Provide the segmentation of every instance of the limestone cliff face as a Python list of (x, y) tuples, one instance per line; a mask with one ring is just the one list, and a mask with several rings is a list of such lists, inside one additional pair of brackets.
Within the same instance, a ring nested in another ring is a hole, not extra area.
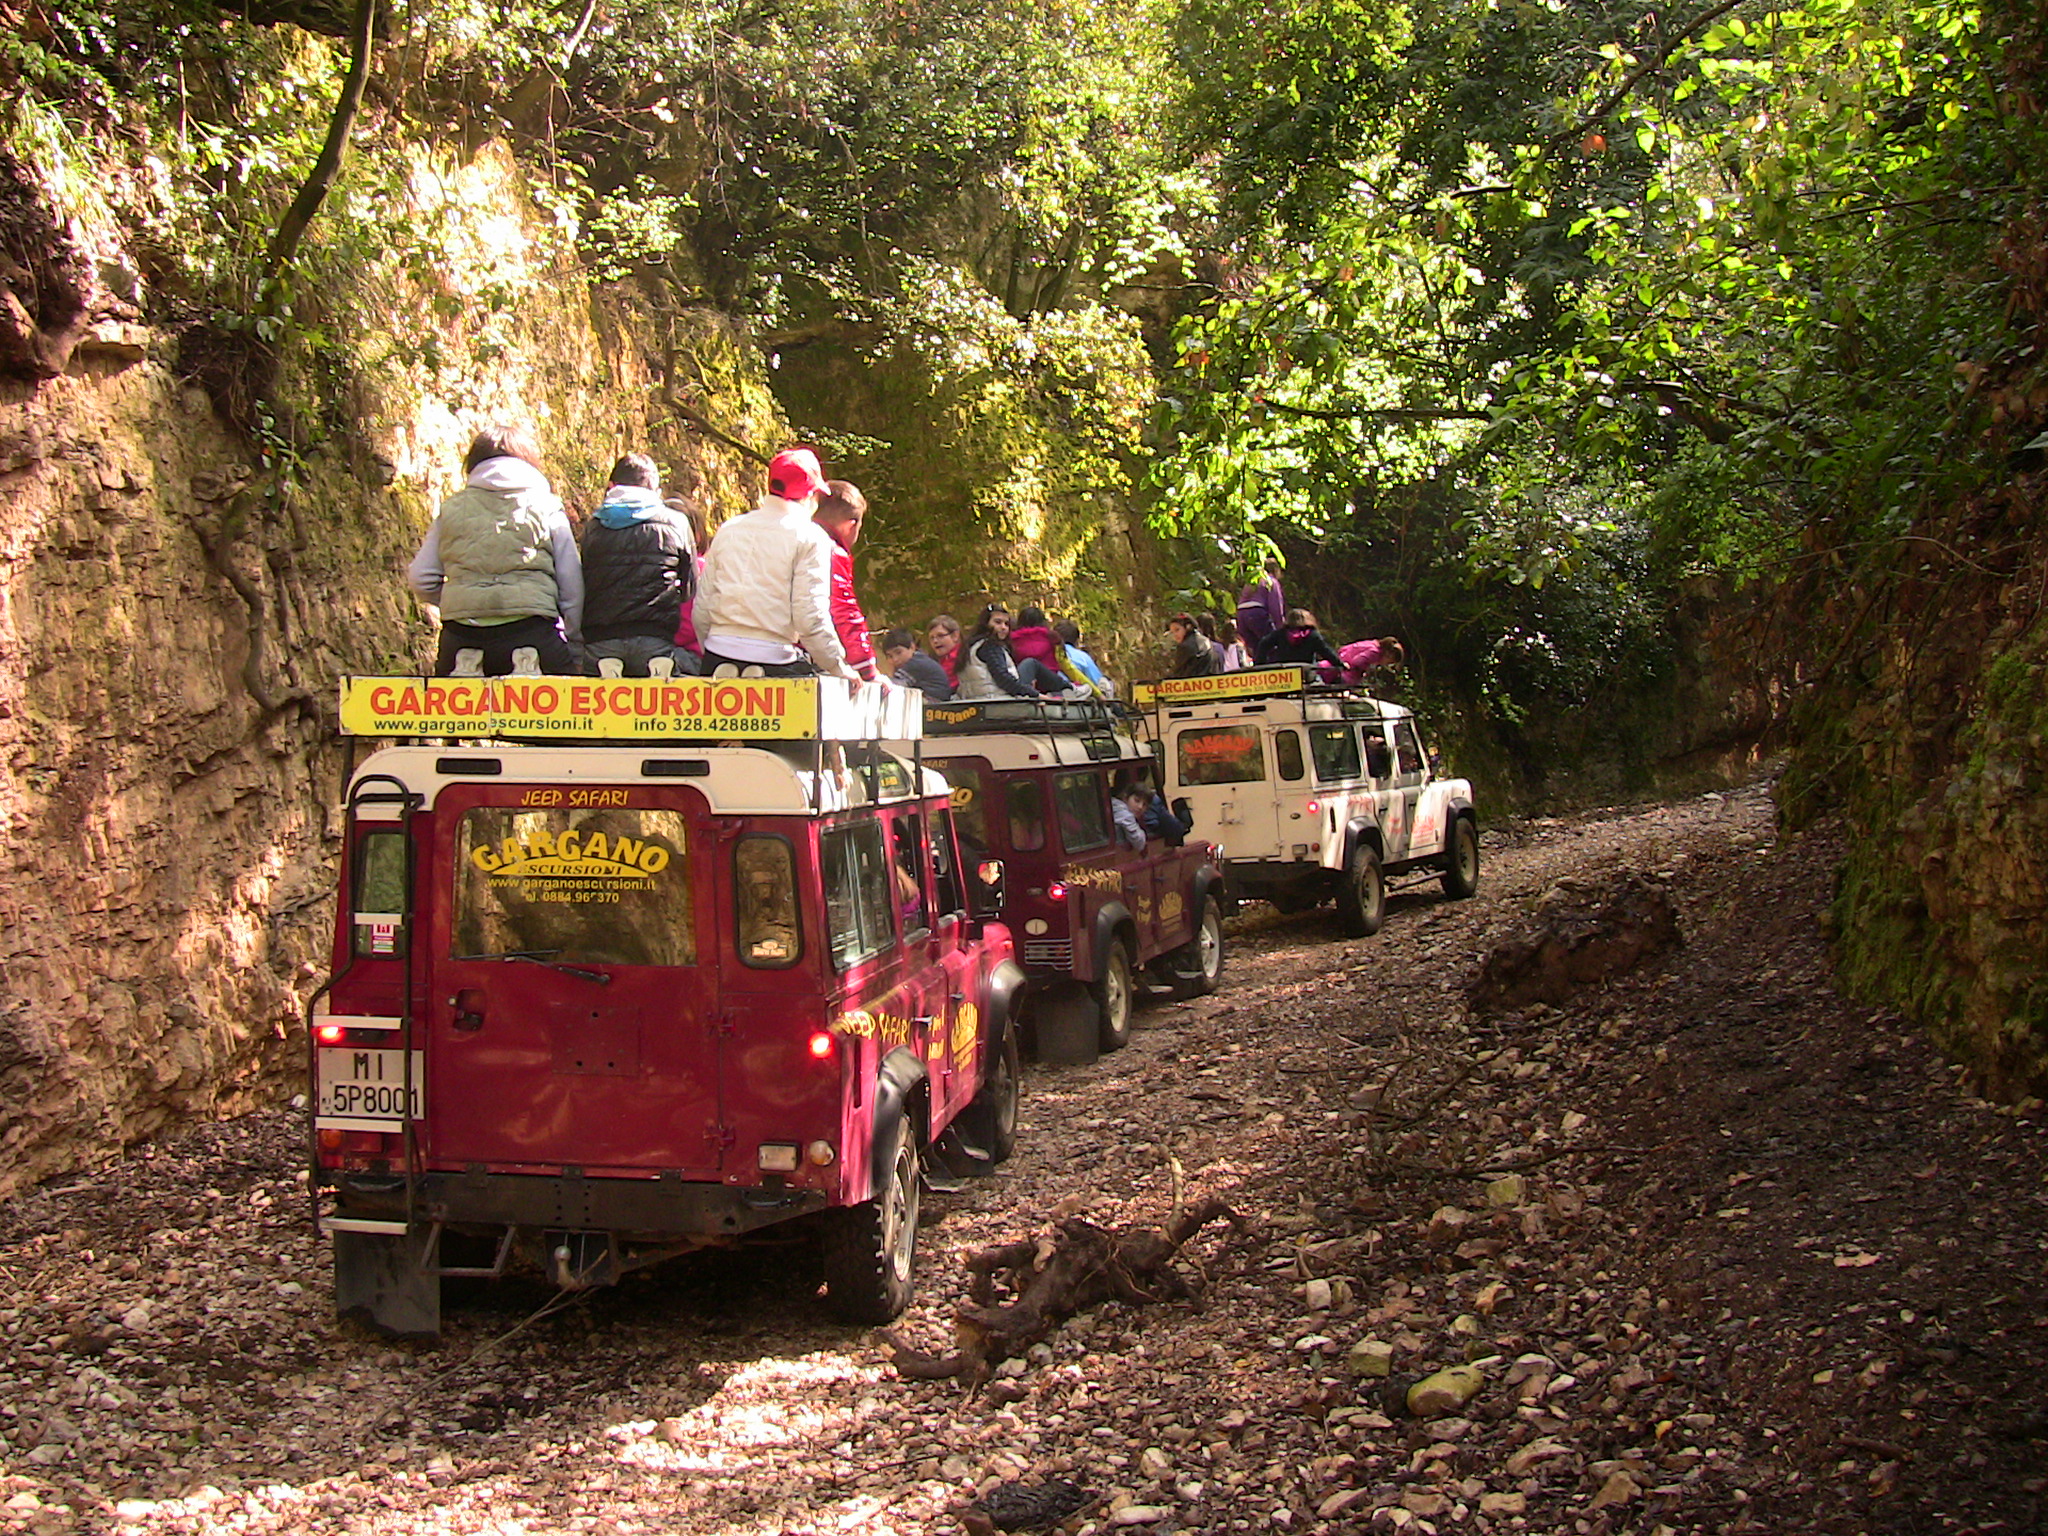
[(1845, 645), (1808, 704), (1786, 789), (1794, 818), (1833, 800), (1842, 801), (1861, 830), (1840, 874), (1831, 912), (1843, 973), (1854, 985), (1918, 1017), (1991, 1096), (2009, 1100), (2048, 1092), (2048, 987), (2041, 964), (2048, 946), (2048, 626), (2042, 617), (2044, 477), (2023, 475), (1976, 503), (1950, 510), (1941, 548), (1987, 549), (2008, 568), (1958, 557), (1919, 562), (1889, 576), (1866, 603), (1881, 619), (1885, 642), (1859, 654)]
[[(117, 236), (35, 206), (17, 180), (4, 214), (8, 248), (34, 257), (14, 267), (0, 353), (0, 846), (0, 1190), (83, 1164), (183, 1117), (227, 1113), (295, 1091), (303, 1070), (302, 1004), (327, 968), (341, 750), (332, 732), (336, 681), (345, 673), (416, 669), (431, 658), (432, 630), (401, 578), (438, 498), (460, 485), (460, 457), (474, 428), (497, 418), (535, 420), (560, 490), (587, 509), (615, 453), (650, 445), (681, 487), (727, 509), (751, 499), (754, 473), (744, 455), (686, 429), (667, 404), (672, 379), (717, 380), (723, 418), (772, 442), (779, 429), (752, 350), (725, 319), (704, 311), (654, 315), (499, 249), (494, 269), (535, 296), (515, 312), (430, 318), (418, 294), (393, 323), (437, 336), (438, 363), (357, 376), (342, 427), (308, 444), (292, 495), (265, 496), (266, 467), (177, 365), (192, 354), (174, 325), (149, 323), (153, 306)], [(458, 192), (479, 219), (516, 225), (528, 215), (508, 159), (486, 153), (467, 164)], [(39, 303), (53, 272), (69, 285), (61, 303)]]

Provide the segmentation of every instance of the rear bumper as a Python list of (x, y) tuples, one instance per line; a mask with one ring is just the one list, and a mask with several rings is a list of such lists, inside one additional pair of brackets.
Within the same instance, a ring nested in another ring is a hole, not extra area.
[[(478, 1173), (425, 1175), (417, 1182), (416, 1219), (424, 1223), (613, 1233), (641, 1240), (713, 1240), (734, 1238), (827, 1208), (832, 1203), (823, 1192), (771, 1186), (728, 1186), (669, 1179), (582, 1178)], [(344, 1177), (338, 1182), (339, 1214), (345, 1218), (404, 1218), (404, 1191)]]

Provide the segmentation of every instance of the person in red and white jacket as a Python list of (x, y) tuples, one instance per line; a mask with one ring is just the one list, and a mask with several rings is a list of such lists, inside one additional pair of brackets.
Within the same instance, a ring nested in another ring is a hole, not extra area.
[(844, 649), (846, 664), (865, 681), (874, 681), (878, 674), (870, 630), (855, 591), (852, 549), (859, 539), (867, 507), (866, 498), (855, 485), (843, 480), (831, 480), (820, 499), (813, 519), (832, 541), (830, 584), (830, 610), (833, 624)]

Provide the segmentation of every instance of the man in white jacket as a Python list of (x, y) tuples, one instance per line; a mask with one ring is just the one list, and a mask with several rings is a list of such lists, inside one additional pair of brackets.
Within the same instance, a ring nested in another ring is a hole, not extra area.
[(780, 452), (769, 464), (769, 492), (755, 509), (723, 523), (710, 542), (696, 601), (695, 622), (704, 647), (704, 673), (713, 674), (724, 664), (745, 675), (800, 676), (822, 673), (859, 682), (835, 629), (830, 608), (831, 539), (812, 519), (826, 480), (815, 452), (798, 447)]

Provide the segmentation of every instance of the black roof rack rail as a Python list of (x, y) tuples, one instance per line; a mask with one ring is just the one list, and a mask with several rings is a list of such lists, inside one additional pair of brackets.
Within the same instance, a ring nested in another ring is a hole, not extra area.
[(1090, 734), (1113, 730), (1140, 717), (1117, 701), (1044, 699), (1034, 700), (1008, 696), (990, 700), (926, 702), (923, 720), (926, 737), (997, 732), (1064, 734)]

